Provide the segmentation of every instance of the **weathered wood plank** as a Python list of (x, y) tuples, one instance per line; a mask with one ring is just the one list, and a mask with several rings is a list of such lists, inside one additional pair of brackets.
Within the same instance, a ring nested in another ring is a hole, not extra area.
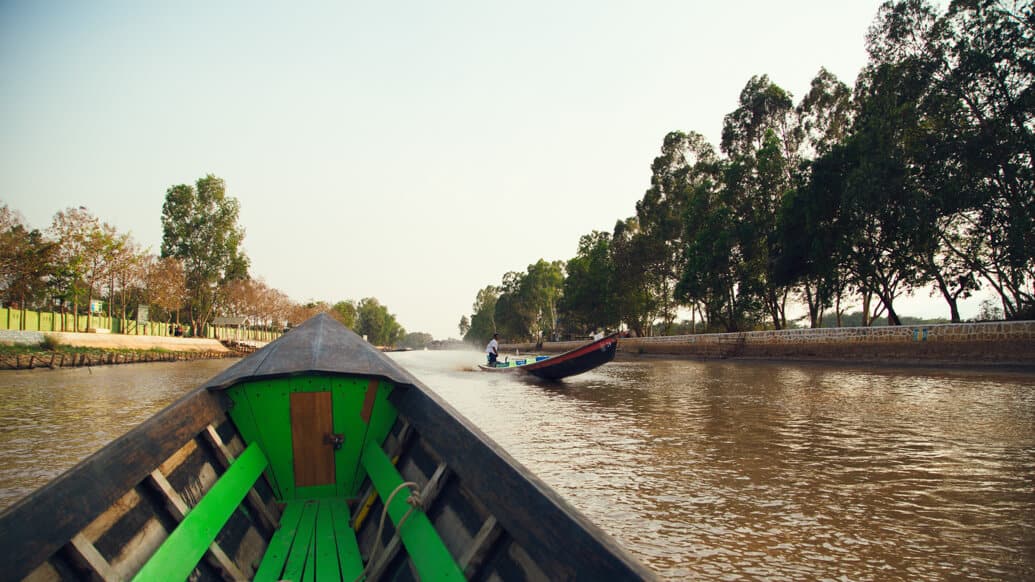
[(294, 392), (290, 394), (290, 412), (292, 445), (295, 481), (296, 487), (300, 487), (333, 484), (335, 480), (335, 469), (334, 448), (323, 439), (333, 433), (332, 416), (333, 410), (331, 392)]
[[(170, 512), (178, 523), (182, 522), (190, 511), (189, 506), (176, 491), (158, 468), (150, 474), (149, 479), (155, 488), (167, 502)], [(244, 580), (251, 577), (240, 569), (217, 543), (213, 541), (205, 557), (220, 571), (225, 579), (231, 582), (237, 580)]]
[(253, 443), (237, 461), (212, 487), (139, 572), (135, 579), (144, 580), (171, 579), (185, 579), (194, 569), (233, 512), (245, 497), (246, 493), (268, 464), (258, 445)]
[(429, 389), (409, 389), (399, 386), (389, 397), (403, 418), (413, 424), (419, 434), (460, 479), (466, 489), (478, 492), (478, 499), (517, 543), (546, 571), (558, 578), (614, 579), (653, 579), (655, 575), (637, 562), (605, 532), (580, 514), (547, 485), (525, 469), (504, 450)]
[(70, 542), (70, 548), (81, 563), (89, 569), (95, 575), (106, 582), (121, 582), (122, 578), (86, 537), (81, 534), (77, 534)]
[(465, 577), (469, 579), (475, 575), (503, 531), (495, 517), (490, 515), (458, 561), (464, 572)]
[[(16, 579), (24, 577), (69, 541), (77, 533), (100, 515), (208, 424), (215, 422), (225, 413), (220, 400), (206, 390), (198, 389), (178, 400), (164, 410), (39, 490), (6, 510), (0, 517), (0, 553), (4, 575)], [(35, 526), (27, 529), (23, 525), (29, 523)]]
[[(267, 531), (267, 535), (271, 535), (279, 526), (278, 520), (273, 515), (254, 487), (249, 490), (246, 498), (251, 508), (255, 510)], [(229, 446), (225, 444), (213, 425), (208, 425), (203, 435), (216, 452), (217, 457), (223, 465), (224, 470), (230, 467), (235, 460), (235, 456), (230, 450)]]

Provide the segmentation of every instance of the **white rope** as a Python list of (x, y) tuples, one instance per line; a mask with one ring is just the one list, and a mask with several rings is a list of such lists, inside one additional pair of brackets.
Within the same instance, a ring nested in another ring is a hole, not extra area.
[[(368, 571), (373, 565), (379, 542), (382, 534), (386, 516), (394, 498), (402, 489), (409, 487), (412, 491), (405, 501), (411, 506), (399, 521), (392, 539), (394, 539), (400, 535), (400, 530), (415, 509), (419, 508), (423, 509), (419, 486), (417, 483), (408, 481), (400, 484), (393, 490), (384, 503), (378, 529), (372, 545), (371, 552), (366, 564), (363, 570), (354, 582), (359, 582), (364, 579)], [(386, 547), (390, 544), (392, 540), (390, 540)]]

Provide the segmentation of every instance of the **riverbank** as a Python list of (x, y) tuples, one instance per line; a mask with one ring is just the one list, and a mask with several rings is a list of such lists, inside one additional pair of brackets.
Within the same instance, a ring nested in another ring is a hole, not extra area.
[(240, 353), (213, 339), (130, 335), (57, 332), (0, 331), (0, 369), (21, 369), (73, 367), (239, 357)]
[[(994, 367), (1003, 366), (1035, 368), (1035, 321), (1008, 322), (841, 328), (803, 329), (636, 338), (623, 338), (619, 341), (618, 354), (625, 357), (647, 355), (681, 356), (694, 359), (794, 360), (836, 362), (941, 365), (976, 367)], [(539, 351), (547, 353), (559, 353), (584, 344), (588, 340), (544, 343)], [(502, 351), (536, 352), (535, 343), (503, 344)]]

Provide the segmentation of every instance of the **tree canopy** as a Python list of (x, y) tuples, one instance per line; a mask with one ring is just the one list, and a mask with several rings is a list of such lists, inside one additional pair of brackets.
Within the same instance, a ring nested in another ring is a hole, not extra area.
[(162, 213), (163, 236), (161, 250), (161, 257), (173, 257), (183, 260), (187, 282), (190, 317), (196, 329), (202, 328), (212, 318), (213, 310), (220, 298), (220, 284), (236, 279), (247, 279), (249, 261), (240, 247), (245, 231), (238, 225), (239, 203), (235, 198), (227, 196), (225, 181), (211, 174), (197, 180), (194, 185), (181, 184), (170, 187), (167, 191)]
[[(997, 293), (1005, 318), (1035, 317), (1035, 99), (1031, 98), (1035, 69), (1035, 8), (1030, 2), (954, 0), (944, 9), (927, 0), (890, 0), (880, 7), (866, 41), (870, 59), (851, 89), (822, 67), (800, 101), (765, 75), (752, 76), (741, 91), (736, 108), (724, 117), (719, 153), (703, 136), (691, 131), (668, 132), (652, 165), (650, 186), (635, 205), (636, 215), (617, 221), (611, 234), (596, 232), (581, 237), (575, 256), (561, 265), (560, 293), (550, 296), (559, 313), (544, 321), (544, 303), (531, 299), (528, 286), (550, 287), (529, 271), (505, 273), (491, 316), (494, 325), (516, 339), (540, 336), (545, 329), (561, 335), (579, 335), (588, 327), (621, 325), (638, 334), (668, 333), (687, 328), (696, 330), (698, 314), (706, 329), (730, 331), (788, 327), (787, 303), (801, 300), (810, 326), (823, 326), (823, 313), (832, 308), (840, 324), (850, 301), (862, 302), (862, 323), (869, 326), (883, 316), (892, 326), (903, 322), (895, 301), (929, 285), (944, 299), (952, 321), (960, 321), (958, 302), (982, 288)], [(477, 303), (470, 329), (489, 312)], [(678, 312), (692, 315), (688, 326), (674, 324)]]

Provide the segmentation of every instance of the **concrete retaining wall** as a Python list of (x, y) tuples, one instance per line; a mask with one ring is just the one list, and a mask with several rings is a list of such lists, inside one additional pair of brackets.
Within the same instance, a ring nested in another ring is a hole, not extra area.
[[(620, 339), (619, 354), (633, 355), (640, 354), (674, 355), (699, 358), (796, 359), (872, 362), (974, 364), (983, 365), (1002, 364), (1035, 366), (1035, 321), (949, 324), (917, 326), (886, 326), (867, 328), (833, 328), (694, 335)], [(543, 352), (562, 352), (586, 342), (555, 342), (543, 344)], [(503, 348), (531, 352), (536, 347), (532, 344), (515, 344)]]
[(0, 330), (0, 343), (15, 345), (38, 345), (47, 337), (51, 338), (56, 344), (68, 346), (116, 350), (122, 349), (143, 350), (160, 349), (177, 352), (229, 352), (228, 348), (217, 340), (212, 339), (156, 336), (139, 336), (118, 334), (57, 332), (20, 331)]

